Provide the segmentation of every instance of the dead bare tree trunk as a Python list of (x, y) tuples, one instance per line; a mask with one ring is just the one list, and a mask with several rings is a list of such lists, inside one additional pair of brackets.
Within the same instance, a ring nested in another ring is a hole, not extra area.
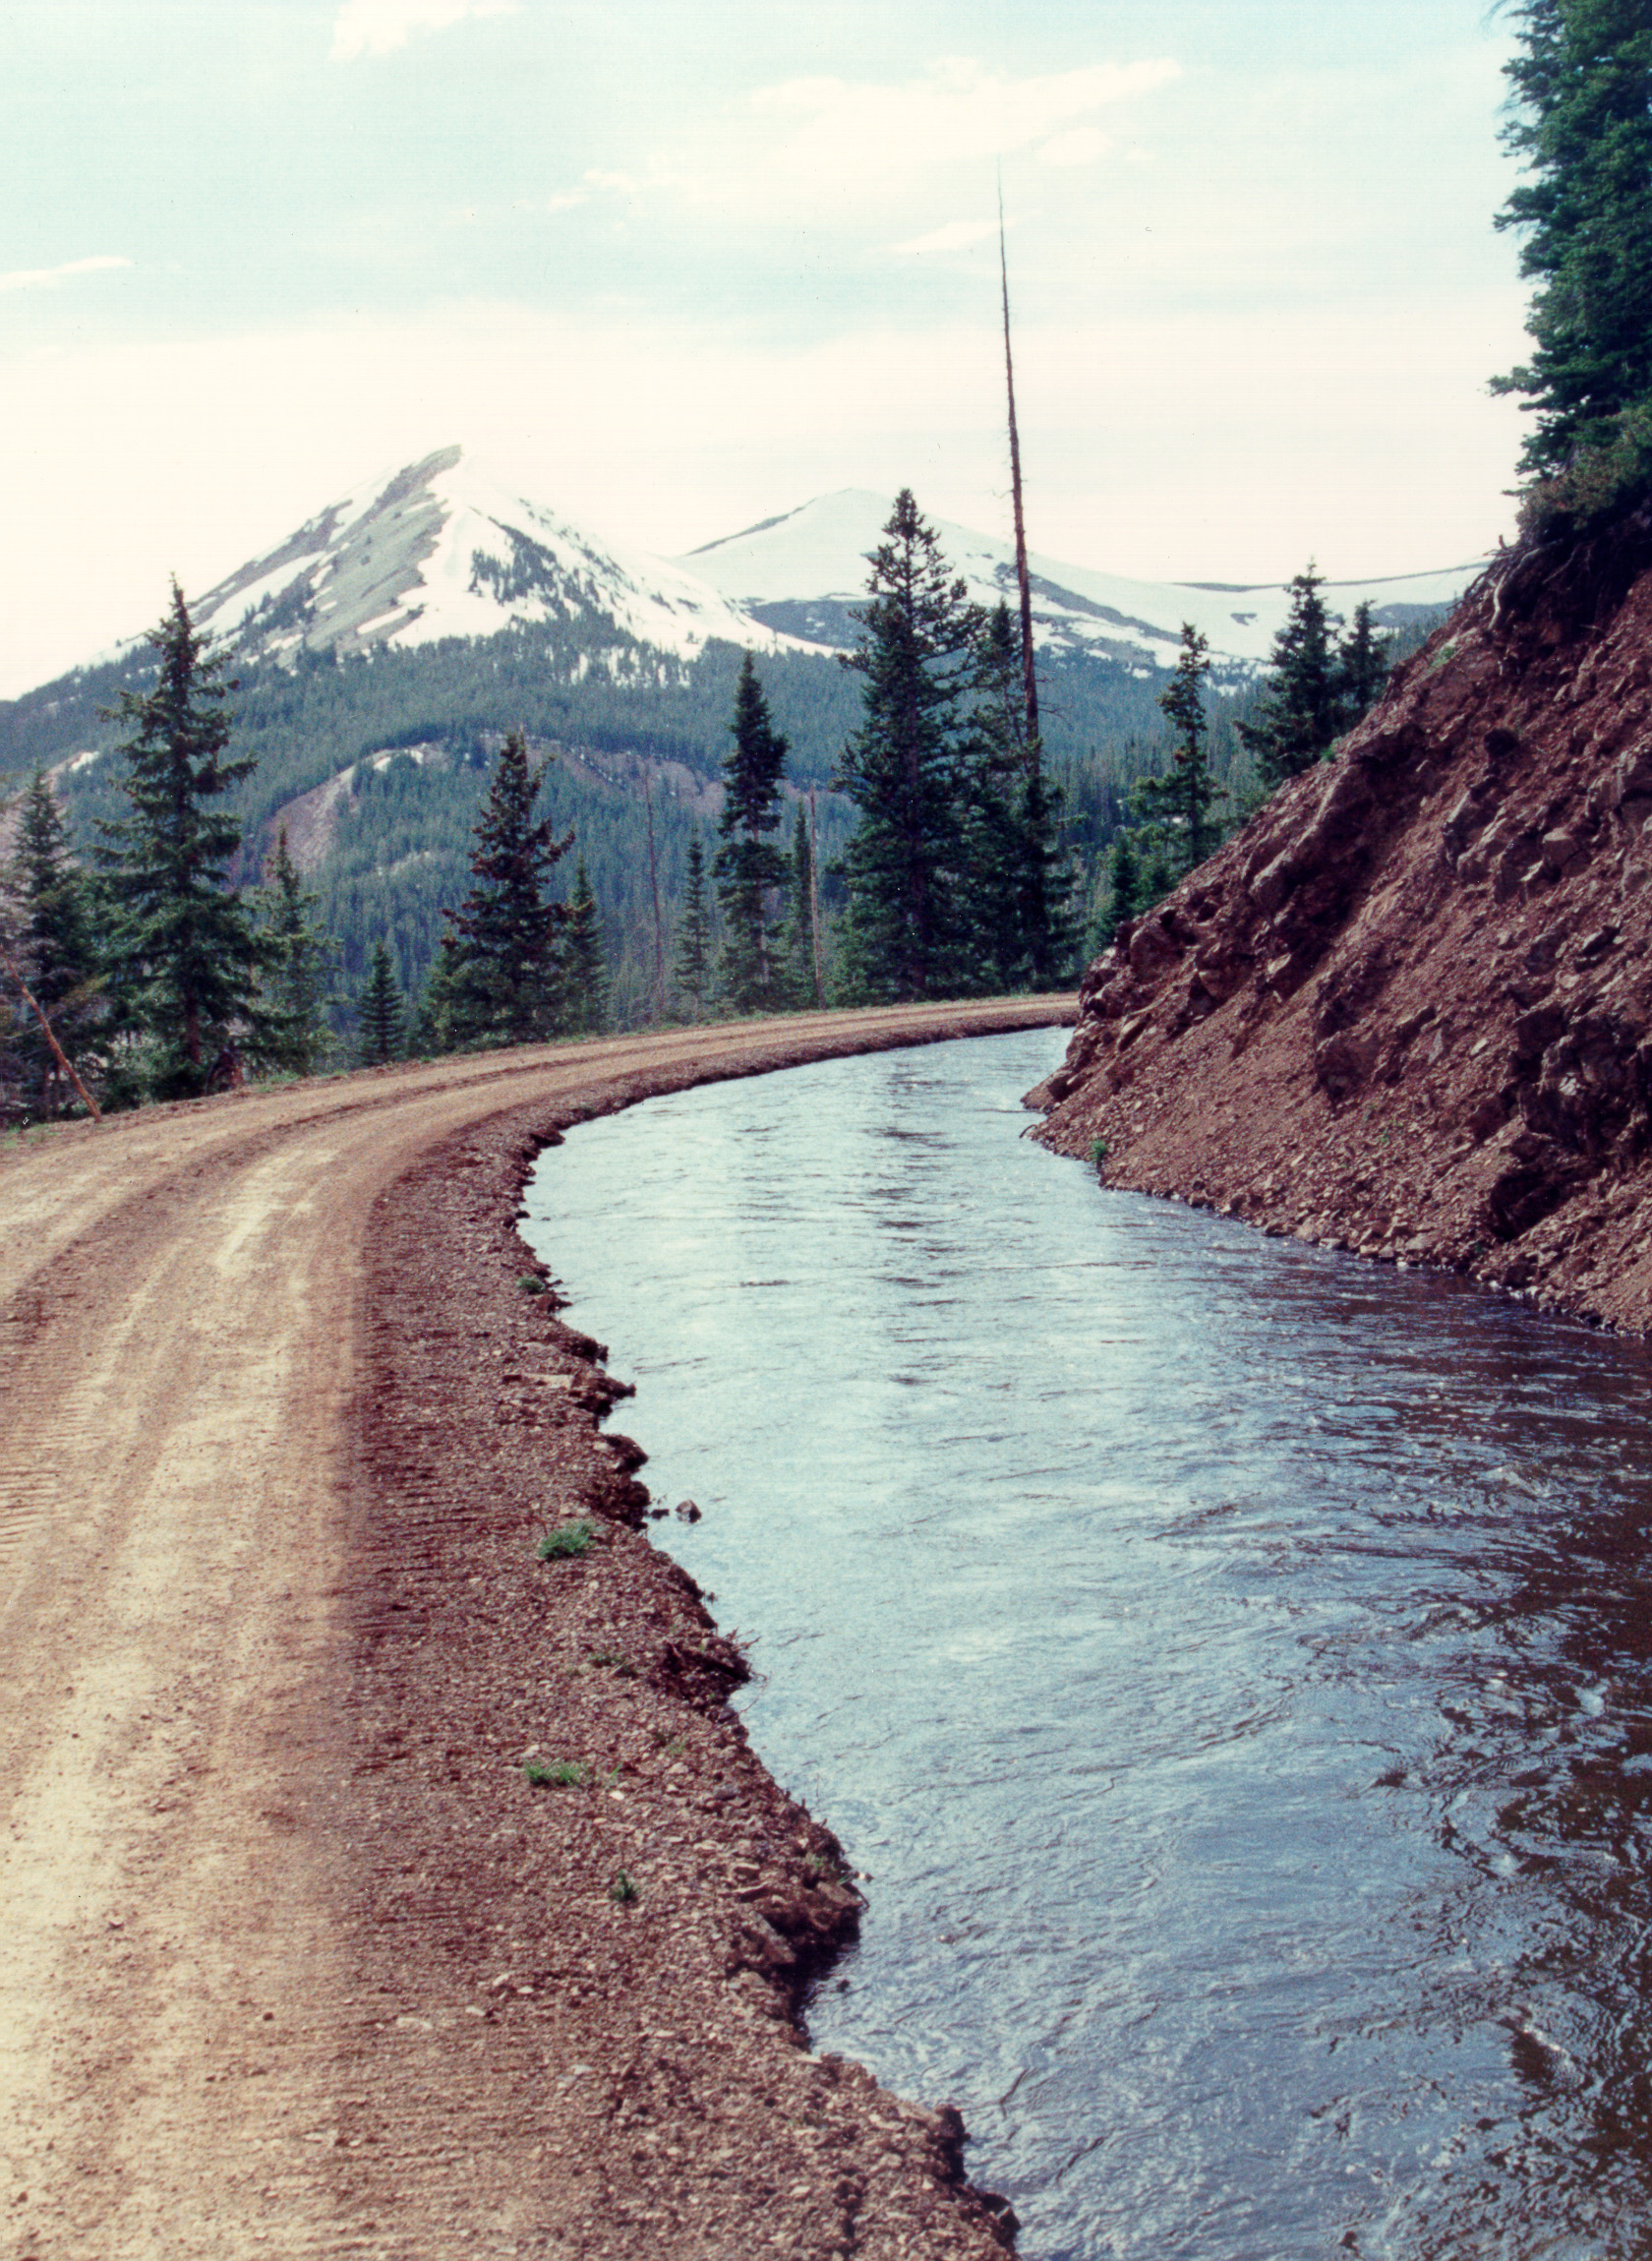
[(1007, 281), (1007, 263), (1001, 183), (999, 203), (1002, 300), (1016, 563), (1020, 607), (1026, 729), (1030, 774), (1035, 774), (1039, 763), (1037, 699), (1030, 578), (1025, 531), (1022, 474), (1014, 389), (1010, 314)]
[(0, 956), (29, 1008), (33, 1012), (49, 1046), (62, 1071), (72, 1083), (93, 1121), (101, 1121), (101, 1110), (83, 1083), (63, 1049), (50, 1025), (48, 1017), (28, 986), (16, 962), (8, 948), (0, 944)]

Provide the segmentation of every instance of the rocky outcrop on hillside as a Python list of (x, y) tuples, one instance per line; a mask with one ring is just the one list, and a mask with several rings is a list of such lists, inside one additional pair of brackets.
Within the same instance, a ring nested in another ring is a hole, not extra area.
[(1030, 1100), (1051, 1110), (1038, 1135), (1064, 1152), (1098, 1157), (1107, 1183), (1186, 1199), (1298, 1237), (1406, 1263), (1442, 1265), (1626, 1330), (1652, 1329), (1652, 506), (1585, 544), (1515, 550), (1498, 561), (1329, 762), (1291, 782), (1230, 842), (1089, 969), (1067, 1062)]

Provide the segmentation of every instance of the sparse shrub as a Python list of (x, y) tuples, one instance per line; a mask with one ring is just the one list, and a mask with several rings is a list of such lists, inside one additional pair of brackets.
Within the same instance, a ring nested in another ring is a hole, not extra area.
[(591, 1779), (591, 1768), (583, 1762), (572, 1760), (548, 1761), (533, 1759), (525, 1762), (523, 1771), (531, 1787), (586, 1787)]
[(618, 1872), (610, 1888), (610, 1898), (616, 1905), (622, 1906), (633, 1904), (640, 1896), (640, 1888), (623, 1868)]
[(548, 1283), (540, 1275), (529, 1273), (518, 1276), (516, 1283), (520, 1290), (531, 1295), (539, 1295), (548, 1292)]
[(546, 1561), (583, 1556), (590, 1549), (595, 1533), (595, 1525), (589, 1518), (581, 1518), (559, 1526), (545, 1534), (538, 1543), (537, 1554), (539, 1560)]
[(1090, 1161), (1098, 1171), (1105, 1163), (1108, 1153), (1107, 1141), (1099, 1135), (1092, 1139), (1090, 1149)]

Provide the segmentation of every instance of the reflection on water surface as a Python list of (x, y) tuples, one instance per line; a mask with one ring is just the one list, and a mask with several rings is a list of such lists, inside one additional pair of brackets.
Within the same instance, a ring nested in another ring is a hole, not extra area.
[(1052, 1064), (1061, 1040), (1041, 1032), (828, 1064), (676, 1097), (580, 1130), (540, 1164), (527, 1229), (639, 1392), (628, 1413), (662, 1504), (692, 1494), (705, 1519), (668, 1542), (752, 1646), (762, 1679), (742, 1706), (769, 1766), (838, 1830), (871, 1896), (861, 1945), (813, 2005), (814, 2045), (855, 2054), (906, 2094), (958, 2101), (975, 2139), (971, 2172), (1015, 2197), (1029, 2260), (1275, 2261), (1320, 2255), (1612, 2258), (1652, 2253), (1652, 1694), (1646, 1552), (1652, 1439), (1645, 1353), (1420, 1274), (1399, 1275), (1097, 1186), (1088, 1171), (1023, 1142), (1019, 1096)]

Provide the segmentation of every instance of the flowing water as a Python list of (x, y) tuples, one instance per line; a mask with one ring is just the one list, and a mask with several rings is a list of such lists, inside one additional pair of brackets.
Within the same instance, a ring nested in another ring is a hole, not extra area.
[(1645, 1353), (1430, 1276), (1386, 1270), (1097, 1185), (1091, 1171), (1025, 1143), (1019, 1097), (1060, 1054), (1045, 1032), (837, 1062), (669, 1098), (580, 1130), (539, 1164), (526, 1229), (639, 1393), (620, 1417), (649, 1451), (656, 1501), (696, 1500), (704, 1520), (653, 1525), (750, 1646), (759, 1681), (739, 1701), (769, 1767), (838, 1832), (870, 1899), (860, 1945), (824, 1984), (809, 2013), (814, 2046), (856, 2055), (900, 2092), (963, 2108), (974, 2178), (1014, 2198), (1029, 2261), (1295, 2261), (1296, 2256), (1610, 2257), (1652, 2254), (1652, 1630), (1648, 1619), (1652, 1417)]

